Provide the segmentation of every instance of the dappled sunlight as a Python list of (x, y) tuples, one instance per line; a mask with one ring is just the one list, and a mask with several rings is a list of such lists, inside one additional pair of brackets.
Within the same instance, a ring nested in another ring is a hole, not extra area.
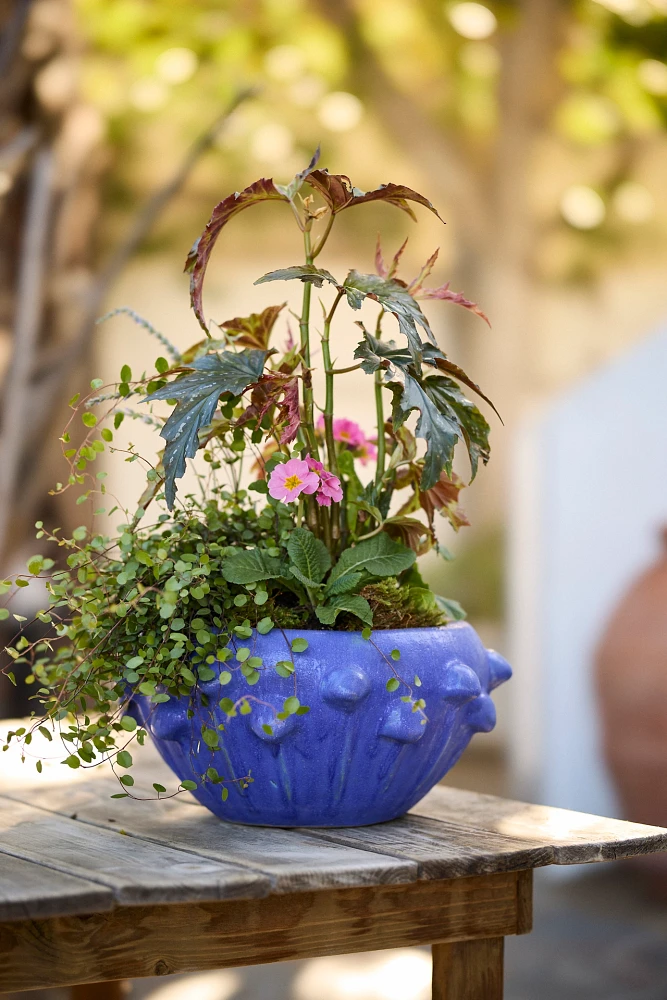
[(317, 959), (307, 963), (294, 979), (294, 1000), (428, 1000), (431, 996), (431, 976), (432, 964), (429, 952), (413, 949), (405, 949), (382, 953), (373, 953)]
[(146, 995), (145, 1000), (230, 1000), (237, 995), (242, 984), (238, 973), (231, 971), (214, 971), (178, 978), (160, 986)]

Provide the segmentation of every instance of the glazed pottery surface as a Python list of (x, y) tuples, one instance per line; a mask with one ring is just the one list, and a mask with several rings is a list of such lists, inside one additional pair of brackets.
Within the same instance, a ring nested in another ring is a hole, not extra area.
[[(236, 647), (246, 646), (264, 661), (259, 681), (250, 687), (233, 659), (218, 668), (232, 671), (232, 680), (223, 687), (216, 679), (197, 684), (209, 706), (202, 705), (200, 694), (153, 705), (148, 697), (135, 696), (128, 710), (149, 731), (162, 757), (179, 778), (197, 781), (196, 799), (221, 818), (242, 823), (273, 826), (358, 826), (387, 821), (402, 815), (424, 796), (457, 761), (474, 733), (493, 730), (497, 716), (489, 692), (512, 675), (505, 658), (485, 648), (471, 625), (461, 622), (438, 628), (374, 631), (369, 642), (358, 632), (274, 630), (235, 642)], [(230, 719), (219, 707), (220, 698), (239, 699), (247, 695), (252, 711)], [(286, 698), (295, 694), (310, 712), (276, 720)], [(211, 751), (201, 738), (202, 725), (215, 728), (222, 723), (221, 750)], [(200, 779), (210, 766), (231, 782), (227, 801), (222, 801), (221, 786)], [(272, 667), (285, 658), (295, 661), (296, 673), (282, 679)], [(290, 642), (298, 636), (307, 640), (308, 648), (302, 653), (291, 653)], [(426, 702), (424, 711), (413, 711), (413, 705), (401, 698), (409, 694)], [(407, 683), (390, 693), (386, 686), (394, 672)], [(245, 788), (237, 780), (249, 774), (253, 781)], [(393, 649), (401, 652), (398, 661), (391, 658)]]

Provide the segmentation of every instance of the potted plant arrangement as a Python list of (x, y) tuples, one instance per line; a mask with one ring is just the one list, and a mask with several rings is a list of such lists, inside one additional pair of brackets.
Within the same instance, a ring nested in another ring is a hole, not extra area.
[[(512, 674), (504, 658), (485, 648), (456, 603), (434, 595), (417, 570), (417, 558), (438, 547), (434, 517), (442, 514), (455, 531), (467, 522), (458, 502), (463, 483), (451, 468), (457, 442), (466, 447), (473, 476), (489, 456), (487, 420), (462, 391), (462, 384), (489, 402), (469, 377), (438, 348), (420, 301), (451, 301), (486, 318), (476, 305), (448, 288), (426, 286), (437, 252), (410, 282), (397, 276), (404, 245), (386, 265), (378, 242), (374, 273), (335, 276), (318, 263), (338, 214), (373, 201), (387, 202), (414, 217), (412, 203), (438, 214), (426, 198), (404, 185), (388, 184), (363, 193), (345, 177), (317, 168), (318, 154), (286, 187), (264, 178), (220, 201), (187, 258), (193, 310), (206, 336), (182, 354), (159, 335), (170, 358), (158, 357), (153, 375), (134, 379), (128, 364), (112, 388), (94, 379), (89, 396), (71, 400), (72, 418), (61, 439), (71, 474), (57, 489), (79, 489), (81, 502), (106, 493), (94, 461), (107, 448), (147, 465), (147, 484), (136, 511), (112, 538), (80, 526), (69, 539), (38, 522), (36, 535), (62, 551), (66, 564), (36, 555), (22, 578), (1, 583), (4, 592), (34, 576), (46, 577), (51, 605), (37, 616), (47, 634), (34, 641), (22, 633), (9, 649), (11, 678), (22, 666), (40, 704), (29, 724), (8, 734), (29, 755), (34, 730), (63, 743), (66, 765), (76, 769), (109, 761), (120, 781), (118, 796), (133, 796), (132, 745), (150, 735), (185, 789), (224, 820), (278, 826), (347, 826), (391, 820), (409, 809), (454, 765), (475, 732), (493, 729), (496, 713), (489, 692)], [(202, 291), (211, 252), (224, 227), (237, 213), (266, 200), (289, 208), (303, 240), (303, 262), (263, 275), (257, 282), (299, 281), (304, 285), (298, 339), (273, 347), (283, 305), (214, 325), (205, 322)], [(336, 414), (336, 384), (358, 367), (368, 374), (377, 416), (374, 433)], [(359, 344), (346, 367), (332, 361), (331, 323), (341, 306), (357, 311), (366, 299), (378, 305), (373, 332), (360, 324)], [(152, 463), (114, 442), (120, 423), (140, 415), (159, 427), (162, 449)], [(197, 454), (200, 491), (177, 498), (177, 483)], [(324, 399), (315, 399), (312, 377), (316, 337), (324, 373)], [(310, 315), (314, 291), (322, 296), (323, 318), (317, 329)], [(85, 432), (78, 444), (72, 428), (80, 419)], [(157, 798), (170, 794), (155, 782)]]

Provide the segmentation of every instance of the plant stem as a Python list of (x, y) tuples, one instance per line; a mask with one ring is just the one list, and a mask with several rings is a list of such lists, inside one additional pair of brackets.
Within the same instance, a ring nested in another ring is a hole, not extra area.
[[(300, 349), (303, 365), (308, 372), (304, 370), (303, 389), (304, 413), (303, 430), (312, 457), (318, 459), (319, 451), (315, 434), (313, 414), (313, 397), (312, 382), (309, 371), (311, 362), (309, 329), (311, 294), (312, 288), (311, 282), (304, 282), (302, 310), (300, 321)], [(312, 264), (312, 258), (310, 232), (307, 228), (304, 234), (304, 245), (307, 264)]]
[[(325, 321), (323, 333), (321, 340), (323, 360), (325, 375), (325, 405), (324, 414), (325, 436), (329, 468), (335, 475), (339, 475), (337, 456), (333, 430), (334, 398), (334, 373), (332, 369), (330, 350), (330, 327), (335, 312), (344, 294), (340, 288)], [(333, 509), (331, 519), (327, 515), (326, 525), (331, 525), (330, 540), (331, 538), (330, 550), (333, 555), (340, 537), (340, 521)]]
[(334, 388), (334, 373), (331, 366), (330, 343), (330, 328), (334, 313), (344, 294), (341, 288), (325, 320), (323, 333), (321, 339), (326, 390), (324, 415), (325, 433), (328, 460), (330, 469), (333, 473), (338, 474), (338, 467), (333, 430)]
[(385, 442), (384, 421), (383, 400), (382, 393), (383, 389), (382, 372), (379, 370), (375, 372), (375, 398), (377, 430), (378, 428), (377, 444), (376, 482), (379, 484), (382, 480), (385, 468)]
[(317, 257), (323, 248), (329, 236), (335, 218), (333, 211), (329, 216), (325, 229), (321, 237), (313, 251), (311, 257), (311, 261)]
[[(385, 446), (384, 415), (382, 391), (383, 387), (383, 373), (382, 369), (378, 369), (374, 374), (375, 388), (376, 420), (377, 426), (377, 451), (376, 474), (376, 483), (379, 485), (382, 481), (385, 469)], [(381, 310), (378, 316), (376, 327), (376, 339), (381, 339), (381, 322), (385, 311)]]

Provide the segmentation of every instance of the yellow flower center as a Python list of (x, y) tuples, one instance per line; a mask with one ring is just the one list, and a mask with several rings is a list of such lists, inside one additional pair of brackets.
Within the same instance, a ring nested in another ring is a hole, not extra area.
[(285, 488), (290, 491), (295, 489), (302, 484), (302, 481), (298, 475), (294, 474), (286, 478), (284, 482)]

